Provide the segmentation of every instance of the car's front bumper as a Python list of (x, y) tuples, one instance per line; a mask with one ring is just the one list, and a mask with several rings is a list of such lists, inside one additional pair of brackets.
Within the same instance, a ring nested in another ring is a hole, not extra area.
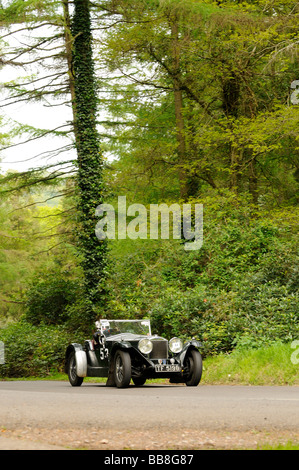
[(158, 359), (147, 361), (149, 362), (142, 372), (142, 375), (148, 378), (168, 378), (182, 376), (183, 372), (183, 368), (181, 364), (178, 360), (172, 359)]

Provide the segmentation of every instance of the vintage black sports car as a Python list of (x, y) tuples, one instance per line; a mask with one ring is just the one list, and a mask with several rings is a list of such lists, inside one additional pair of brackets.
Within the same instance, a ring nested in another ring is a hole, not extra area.
[(199, 341), (192, 339), (184, 344), (181, 339), (175, 337), (169, 341), (161, 336), (152, 335), (150, 320), (101, 320), (95, 324), (97, 328), (92, 340), (85, 341), (83, 345), (75, 343), (71, 344), (67, 347), (65, 359), (65, 369), (72, 386), (81, 386), (84, 377), (108, 377), (106, 385), (124, 388), (129, 386), (131, 379), (136, 386), (142, 386), (149, 378), (169, 378), (171, 383), (184, 383), (188, 386), (197, 386), (201, 380), (202, 370), (202, 359), (199, 349), (202, 345)]

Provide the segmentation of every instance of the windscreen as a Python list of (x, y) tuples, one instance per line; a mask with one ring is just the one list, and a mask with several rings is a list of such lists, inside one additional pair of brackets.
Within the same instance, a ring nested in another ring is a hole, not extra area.
[(130, 333), (140, 335), (151, 335), (150, 320), (101, 320), (100, 323), (102, 332), (106, 335), (112, 335), (124, 333)]

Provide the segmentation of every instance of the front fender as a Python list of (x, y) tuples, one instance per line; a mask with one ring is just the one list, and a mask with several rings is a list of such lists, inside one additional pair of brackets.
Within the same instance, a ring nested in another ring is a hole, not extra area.
[(114, 343), (112, 348), (111, 351), (111, 356), (113, 357), (117, 349), (118, 350), (128, 350), (132, 348), (132, 347), (131, 343), (122, 341), (120, 341), (115, 343)]
[(198, 349), (202, 347), (203, 347), (202, 343), (197, 340), (193, 339), (192, 339), (185, 344), (181, 352), (178, 354), (181, 364), (183, 364), (186, 356), (189, 351), (193, 349), (199, 350)]

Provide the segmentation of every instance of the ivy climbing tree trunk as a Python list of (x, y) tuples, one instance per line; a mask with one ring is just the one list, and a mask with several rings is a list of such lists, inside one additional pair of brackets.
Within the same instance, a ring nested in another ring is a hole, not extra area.
[(72, 63), (74, 82), (74, 120), (75, 134), (78, 162), (78, 240), (81, 256), (81, 262), (84, 274), (84, 280), (85, 296), (87, 303), (85, 318), (87, 322), (93, 321), (99, 314), (104, 304), (105, 291), (106, 243), (97, 239), (95, 233), (96, 222), (95, 211), (96, 207), (103, 202), (103, 157), (100, 147), (100, 141), (96, 126), (96, 96), (94, 66), (92, 55), (92, 39), (89, 0), (74, 0), (74, 13), (72, 19), (72, 34), (73, 40)]

